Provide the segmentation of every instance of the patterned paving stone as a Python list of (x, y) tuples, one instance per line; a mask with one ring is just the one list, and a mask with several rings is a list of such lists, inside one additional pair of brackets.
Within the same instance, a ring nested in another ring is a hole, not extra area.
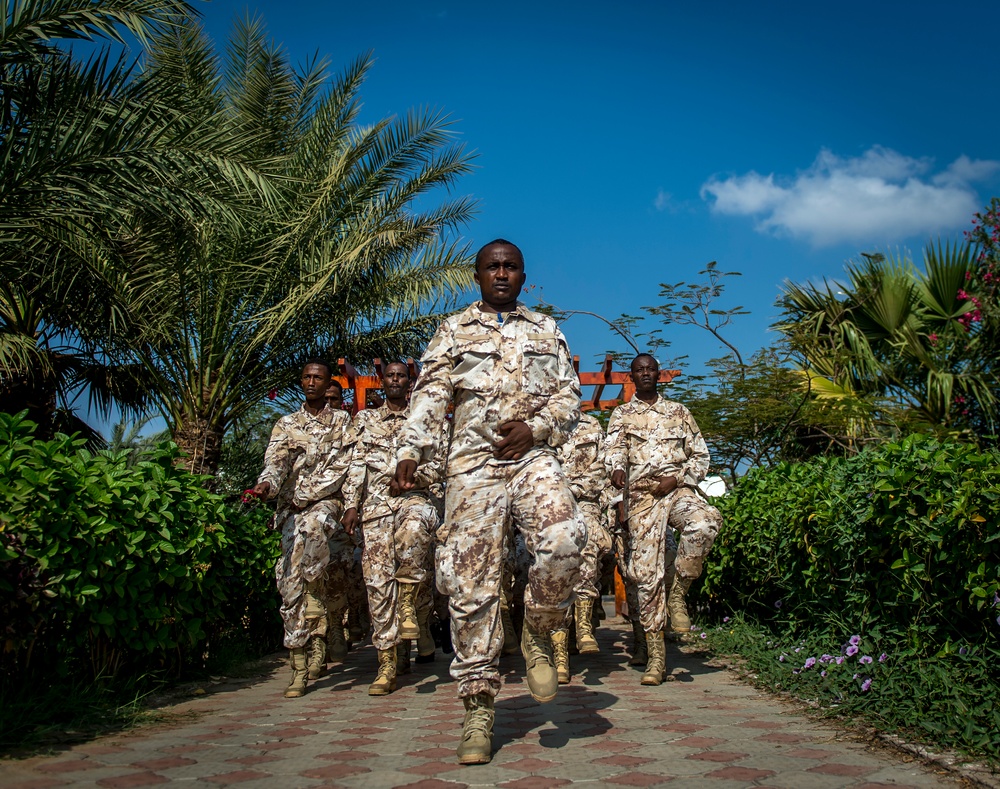
[(464, 711), (446, 674), (446, 662), (417, 665), (392, 696), (371, 700), (366, 691), (375, 665), (373, 648), (356, 649), (299, 700), (282, 699), (288, 669), (283, 661), (271, 676), (252, 682), (205, 686), (210, 694), (175, 706), (178, 715), (191, 714), (192, 722), (147, 728), (71, 747), (56, 755), (0, 761), (0, 785), (5, 789), (48, 789), (59, 786), (117, 789), (175, 783), (191, 787), (236, 786), (246, 789), (328, 789), (456, 789), (500, 786), (506, 789), (537, 789), (584, 784), (589, 787), (670, 786), (680, 789), (735, 789), (751, 784), (779, 789), (832, 789), (892, 786), (926, 789), (955, 786), (954, 780), (841, 736), (836, 730), (798, 715), (722, 670), (706, 670), (702, 657), (682, 654), (675, 642), (669, 646), (670, 666), (679, 680), (651, 688), (638, 685), (641, 673), (624, 665), (629, 655), (621, 647), (630, 637), (619, 622), (608, 621), (599, 632), (603, 653), (595, 656), (574, 656), (574, 683), (562, 687), (555, 701), (539, 706), (526, 692), (520, 658), (504, 658), (501, 665), (505, 685), (498, 699), (493, 762), (480, 766), (460, 767), (455, 757)]

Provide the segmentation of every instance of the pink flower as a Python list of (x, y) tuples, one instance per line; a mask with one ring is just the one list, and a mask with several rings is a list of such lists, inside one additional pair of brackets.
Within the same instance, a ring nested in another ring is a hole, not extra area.
[(872, 682), (871, 678), (867, 678), (862, 684), (861, 688), (863, 692), (868, 692), (871, 686)]
[(272, 389), (268, 392), (267, 396), (269, 400), (275, 400), (277, 396), (277, 391), (276, 389)]
[(931, 344), (936, 344), (938, 340), (938, 336), (936, 333), (932, 333), (928, 335), (928, 340), (929, 340)]

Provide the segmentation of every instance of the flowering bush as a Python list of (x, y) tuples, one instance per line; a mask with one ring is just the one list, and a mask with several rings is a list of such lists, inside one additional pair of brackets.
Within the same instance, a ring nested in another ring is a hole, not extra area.
[(717, 501), (725, 521), (708, 560), (701, 589), (694, 592), (721, 614), (741, 610), (759, 620), (796, 628), (843, 633), (846, 628), (875, 629), (875, 635), (892, 633), (924, 650), (937, 651), (950, 642), (994, 643), (999, 637), (1000, 591), (1000, 453), (961, 444), (945, 444), (924, 436), (915, 436), (844, 458), (823, 458), (751, 472), (729, 495)]

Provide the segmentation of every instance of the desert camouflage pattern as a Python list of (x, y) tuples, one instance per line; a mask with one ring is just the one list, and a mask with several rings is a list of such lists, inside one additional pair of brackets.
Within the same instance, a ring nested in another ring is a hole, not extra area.
[(586, 530), (558, 460), (550, 453), (532, 453), (529, 457), (510, 463), (489, 463), (470, 473), (450, 477), (447, 483), (444, 524), (439, 528), (436, 558), (438, 590), (448, 596), (455, 656), (450, 669), (461, 697), (483, 692), (495, 696), (500, 688), (499, 658), (504, 638), (500, 618), (501, 572), (507, 546), (506, 529), (512, 517), (523, 537), (527, 551), (531, 558), (524, 598), (526, 620), (542, 632), (565, 627), (579, 573), (581, 551), (586, 542)]
[(605, 463), (604, 450), (605, 436), (603, 428), (596, 418), (588, 414), (581, 414), (577, 427), (558, 451), (558, 455), (574, 496), (578, 501), (580, 512), (586, 524), (588, 537), (582, 555), (580, 581), (575, 591), (578, 596), (593, 600), (598, 598), (601, 564), (603, 557), (612, 550), (610, 534), (605, 526), (603, 501), (607, 498), (610, 479)]
[(482, 310), (479, 301), (441, 324), (422, 357), (422, 368), (411, 397), (411, 413), (401, 439), (397, 459), (427, 463), (436, 458), (449, 437), (442, 427), (449, 404), (454, 402), (453, 428), (447, 466), (448, 476), (463, 474), (492, 462), (493, 445), (499, 440), (498, 427), (508, 421), (525, 421), (531, 429), (536, 444), (526, 457), (552, 452), (568, 438), (579, 418), (580, 389), (566, 340), (551, 317), (530, 310), (520, 303), (500, 321), (497, 315)]
[(398, 587), (396, 581), (419, 583), (427, 581), (434, 536), (440, 521), (437, 505), (441, 475), (440, 462), (436, 459), (418, 468), (416, 479), (418, 489), (396, 497), (390, 496), (390, 485), (395, 469), (401, 431), (409, 414), (409, 409), (394, 411), (384, 404), (379, 408), (362, 410), (354, 420), (354, 450), (343, 491), (346, 508), (356, 507), (360, 511), (363, 539), (362, 568), (373, 630), (372, 643), (378, 649), (389, 649), (399, 641), (396, 614)]
[(599, 502), (610, 484), (610, 477), (606, 467), (604, 450), (605, 434), (600, 422), (592, 415), (583, 413), (580, 417), (577, 426), (564, 444), (560, 446), (557, 453), (573, 494), (577, 501)]
[(304, 647), (312, 635), (323, 636), (326, 631), (326, 598), (332, 546), (336, 564), (344, 560), (340, 544), (345, 541), (340, 523), (342, 505), (335, 498), (346, 472), (349, 449), (350, 417), (342, 411), (325, 408), (316, 415), (309, 414), (304, 404), (299, 410), (280, 418), (273, 429), (265, 455), (264, 468), (258, 482), (269, 482), (277, 500), (275, 521), (282, 534), (282, 554), (275, 568), (277, 587), (282, 599), (281, 612), (285, 630), (284, 643), (287, 648)]
[(587, 530), (587, 541), (581, 554), (581, 564), (579, 581), (574, 591), (578, 597), (597, 601), (600, 596), (601, 571), (603, 558), (613, 550), (611, 536), (605, 524), (604, 514), (600, 501), (578, 501), (578, 507)]
[[(708, 471), (709, 453), (698, 426), (687, 408), (680, 404), (658, 397), (654, 403), (648, 404), (636, 398), (616, 408), (609, 422), (606, 461), (610, 472), (628, 469), (629, 508), (627, 569), (637, 588), (640, 620), (646, 630), (660, 630), (666, 627), (666, 600), (675, 572), (686, 578), (697, 578), (721, 524), (721, 513), (706, 502), (697, 485)], [(679, 486), (665, 497), (656, 498), (650, 494), (661, 476), (676, 476)], [(674, 530), (680, 531), (680, 539), (675, 543)]]

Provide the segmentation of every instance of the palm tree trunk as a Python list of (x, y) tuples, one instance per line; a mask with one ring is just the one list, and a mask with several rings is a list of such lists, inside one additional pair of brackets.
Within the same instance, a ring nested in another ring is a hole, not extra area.
[(186, 415), (181, 417), (173, 432), (172, 438), (184, 455), (178, 462), (180, 466), (196, 474), (216, 475), (220, 462), (224, 429), (222, 425), (200, 415)]

